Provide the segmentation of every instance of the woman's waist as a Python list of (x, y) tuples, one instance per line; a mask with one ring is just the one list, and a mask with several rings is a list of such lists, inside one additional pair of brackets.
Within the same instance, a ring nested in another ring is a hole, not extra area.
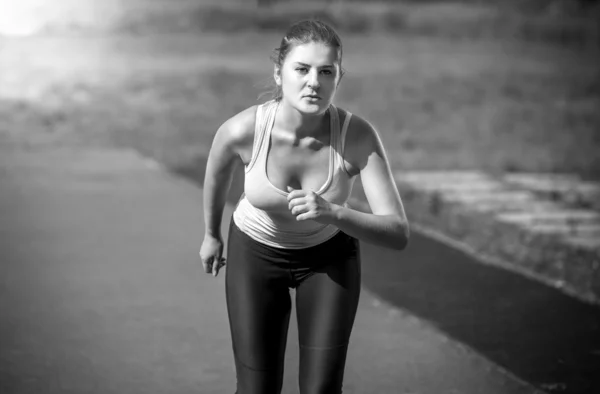
[(243, 196), (236, 208), (233, 217), (236, 224), (242, 231), (254, 238), (264, 243), (279, 247), (292, 248), (302, 248), (315, 245), (330, 238), (340, 230), (336, 227), (331, 225), (322, 224), (312, 220), (298, 221), (291, 213), (279, 212), (270, 212), (259, 209), (255, 207)]

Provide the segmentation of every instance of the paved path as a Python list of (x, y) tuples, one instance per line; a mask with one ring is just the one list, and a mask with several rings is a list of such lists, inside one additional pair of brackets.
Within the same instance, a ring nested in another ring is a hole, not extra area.
[[(233, 393), (235, 382), (224, 298), (223, 274), (216, 278), (203, 274), (196, 254), (202, 237), (201, 190), (182, 178), (175, 177), (128, 151), (71, 151), (17, 153), (3, 150), (0, 159), (0, 392), (8, 394), (41, 393), (154, 393)], [(381, 301), (373, 292), (363, 289), (346, 372), (345, 393), (466, 394), (503, 394), (534, 393), (533, 389), (425, 321)], [(297, 367), (296, 332), (292, 318), (286, 363), (285, 393), (296, 393), (295, 375)], [(364, 247), (367, 280), (375, 284), (370, 265), (376, 258), (387, 263), (399, 256)]]
[(600, 305), (600, 182), (583, 181), (575, 174), (533, 173), (510, 173), (496, 176), (480, 171), (398, 171), (396, 181), (403, 195), (406, 208), (412, 214), (413, 222), (435, 227), (454, 239), (459, 239), (481, 254), (485, 254), (502, 257), (502, 267), (533, 278), (587, 302)]

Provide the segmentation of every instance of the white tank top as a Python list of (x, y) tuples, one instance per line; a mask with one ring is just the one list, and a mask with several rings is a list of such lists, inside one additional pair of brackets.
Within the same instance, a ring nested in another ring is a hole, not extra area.
[[(245, 176), (244, 191), (233, 213), (233, 220), (240, 230), (255, 240), (270, 246), (289, 249), (298, 249), (317, 245), (333, 237), (340, 230), (332, 225), (322, 224), (312, 220), (297, 221), (288, 209), (287, 192), (279, 189), (271, 183), (267, 176), (266, 166), (271, 134), (279, 101), (271, 100), (257, 107), (254, 142), (251, 160), (245, 168)], [(343, 157), (343, 148), (349, 122), (352, 115), (348, 111), (341, 129), (338, 110), (331, 104), (328, 110), (330, 115), (330, 149), (328, 178), (321, 188), (315, 192), (329, 202), (340, 205), (345, 205), (351, 193), (355, 178), (350, 176), (345, 167)]]

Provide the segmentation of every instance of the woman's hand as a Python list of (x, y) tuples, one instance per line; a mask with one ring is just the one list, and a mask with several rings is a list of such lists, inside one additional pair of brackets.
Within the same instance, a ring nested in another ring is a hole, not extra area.
[(203, 242), (199, 253), (205, 272), (209, 274), (212, 273), (215, 278), (218, 274), (219, 270), (225, 265), (225, 258), (222, 257), (223, 247), (223, 243), (221, 239), (206, 235)]
[(335, 218), (335, 211), (338, 206), (327, 201), (313, 191), (295, 190), (288, 186), (288, 191), (289, 193), (287, 198), (289, 205), (290, 212), (295, 216), (297, 221), (308, 220), (314, 220), (323, 224), (329, 224), (333, 222)]

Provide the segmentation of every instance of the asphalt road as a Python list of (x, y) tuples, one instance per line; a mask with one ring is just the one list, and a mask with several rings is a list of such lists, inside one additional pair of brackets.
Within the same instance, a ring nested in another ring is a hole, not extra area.
[[(72, 150), (17, 152), (0, 150), (0, 393), (13, 394), (36, 393), (234, 393), (235, 381), (223, 285), (224, 275), (214, 278), (203, 273), (197, 255), (203, 232), (201, 190), (194, 183), (165, 171), (127, 151), (78, 151)], [(363, 244), (363, 288), (346, 370), (345, 393), (466, 394), (512, 394), (537, 392), (529, 382), (550, 392), (584, 393), (595, 387), (591, 375), (598, 359), (598, 311), (521, 277), (479, 264), (460, 252), (415, 233), (408, 249), (400, 254)], [(289, 334), (284, 393), (296, 393), (297, 355), (295, 321), (293, 317)], [(232, 213), (228, 205), (226, 219)]]

